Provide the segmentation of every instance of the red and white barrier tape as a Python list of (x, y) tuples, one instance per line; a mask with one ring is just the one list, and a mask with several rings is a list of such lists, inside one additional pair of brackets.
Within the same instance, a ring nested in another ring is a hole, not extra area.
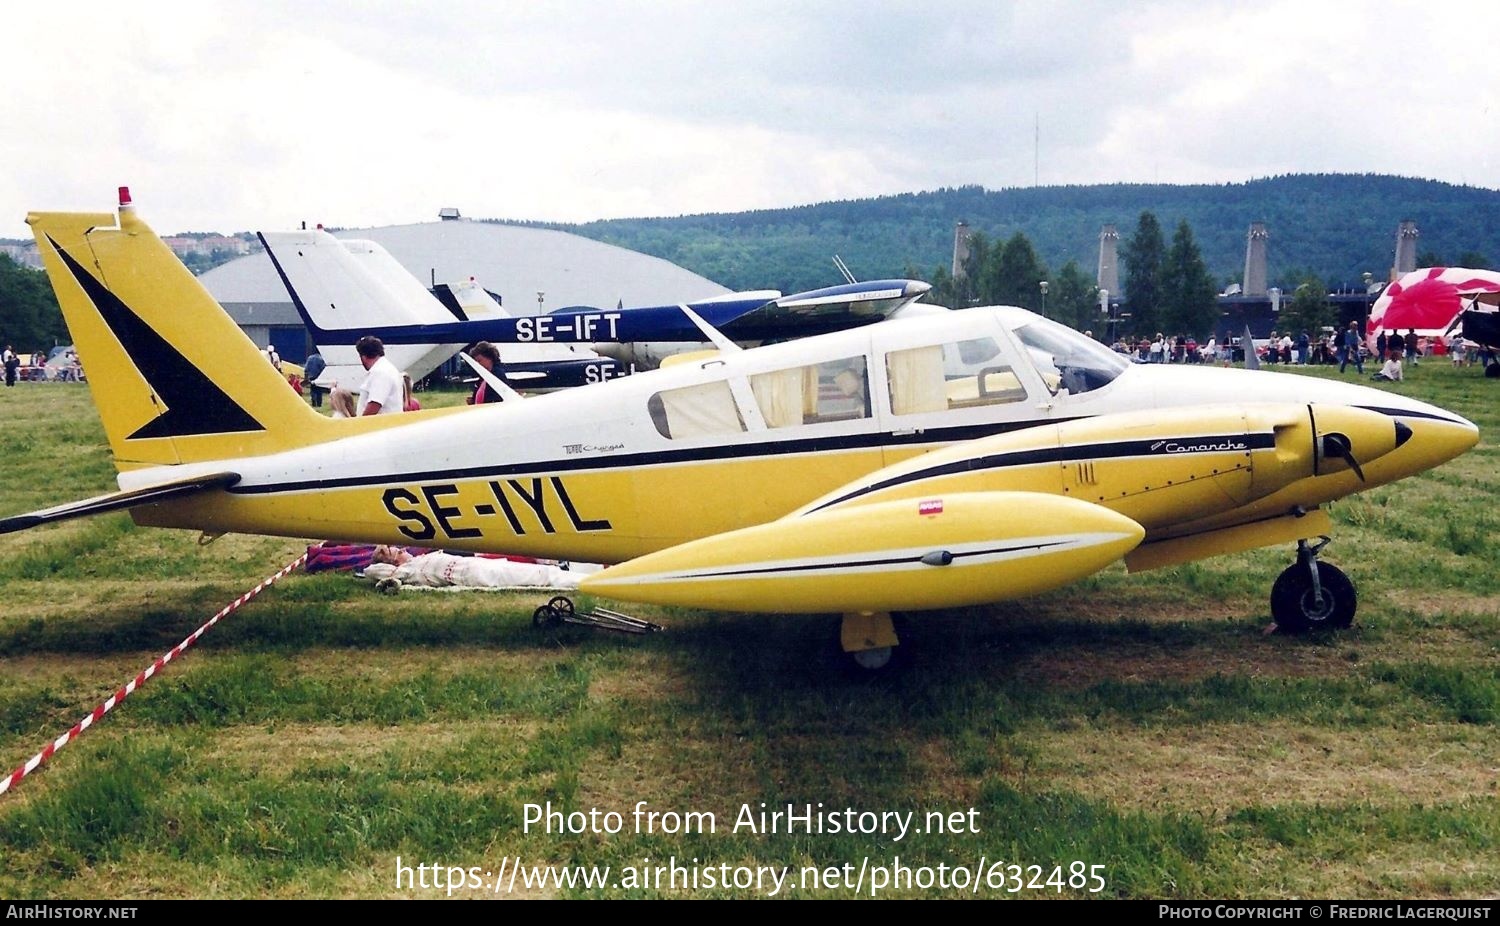
[(303, 564), (309, 556), (305, 553), (270, 577), (265, 579), (221, 610), (170, 651), (155, 660), (152, 664), (66, 732), (0, 782), (0, 794), (4, 793), (47, 760), (56, 752), (87, 729), (148, 680), (167, 664), (196, 642), (203, 634), (220, 620), (252, 599), (265, 589)]

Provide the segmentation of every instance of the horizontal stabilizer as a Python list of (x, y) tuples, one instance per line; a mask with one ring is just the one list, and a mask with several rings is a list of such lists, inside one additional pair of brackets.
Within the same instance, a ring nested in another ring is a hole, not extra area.
[(187, 478), (167, 483), (108, 494), (33, 512), (0, 519), (0, 534), (20, 531), (44, 524), (95, 515), (175, 498), (211, 489), (226, 488), (240, 481), (239, 473), (225, 472)]

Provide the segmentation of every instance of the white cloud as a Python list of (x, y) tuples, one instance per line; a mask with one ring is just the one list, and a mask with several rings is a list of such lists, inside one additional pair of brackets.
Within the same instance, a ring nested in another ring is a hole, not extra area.
[(132, 184), (145, 216), (162, 231), (288, 227), (303, 219), (350, 225), (426, 220), (449, 204), (470, 215), (576, 220), (625, 215), (738, 210), (975, 183), (995, 186), (1122, 181), (1219, 182), (1286, 172), (1333, 170), (1402, 173), (1493, 187), (1500, 184), (1493, 79), (1461, 37), (1491, 34), (1500, 14), (1478, 3), (1202, 3), (784, 2), (623, 4), (614, 2), (305, 4), (278, 0), (254, 5), (172, 2), (136, 10), (96, 2), (42, 7), (7, 23), (0, 50), (12, 78), (0, 102), (0, 236), (23, 237), (26, 209), (105, 209), (118, 183)]

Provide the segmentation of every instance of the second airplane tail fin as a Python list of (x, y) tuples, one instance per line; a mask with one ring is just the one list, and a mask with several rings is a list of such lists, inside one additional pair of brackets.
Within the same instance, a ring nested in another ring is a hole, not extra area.
[[(380, 335), (385, 328), (450, 323), (453, 318), (410, 272), (376, 242), (359, 239), (341, 239), (319, 229), (287, 232), (262, 232), (259, 236), (294, 305), (308, 327), (327, 366), (318, 383), (328, 387), (336, 382), (353, 389), (365, 376), (353, 347), (353, 337), (331, 338), (328, 332)], [(455, 343), (406, 343), (386, 345), (387, 358), (415, 381), (432, 372), (463, 345)]]

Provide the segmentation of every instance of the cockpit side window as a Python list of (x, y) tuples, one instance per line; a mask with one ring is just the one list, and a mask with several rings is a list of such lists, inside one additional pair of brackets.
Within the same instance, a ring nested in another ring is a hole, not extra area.
[(1129, 365), (1127, 360), (1090, 338), (1050, 320), (1034, 317), (1013, 329), (1049, 390), (1056, 394), (1064, 392), (1075, 395), (1099, 389), (1113, 381)]
[(897, 415), (918, 414), (1017, 402), (1026, 399), (1026, 390), (1007, 358), (993, 338), (987, 337), (889, 352), (885, 356), (892, 412)]

